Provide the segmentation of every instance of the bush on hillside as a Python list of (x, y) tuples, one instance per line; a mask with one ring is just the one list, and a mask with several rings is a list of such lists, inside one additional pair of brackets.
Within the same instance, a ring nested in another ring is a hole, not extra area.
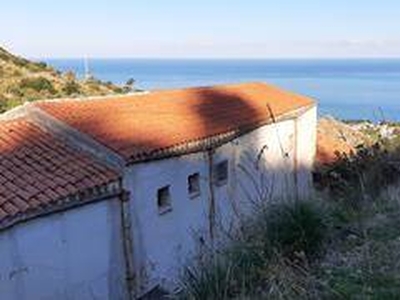
[(314, 180), (318, 189), (323, 190), (327, 190), (334, 199), (343, 201), (351, 208), (357, 210), (365, 206), (367, 201), (373, 201), (380, 193), (383, 189), (397, 181), (400, 175), (399, 156), (396, 152), (388, 151), (388, 147), (383, 143), (377, 143), (369, 148), (363, 145), (358, 147), (355, 153), (348, 154), (337, 153), (338, 160), (331, 164), (320, 167), (314, 174)]
[(47, 79), (43, 77), (34, 77), (32, 78), (25, 78), (21, 80), (19, 85), (20, 89), (24, 89), (25, 90), (30, 89), (37, 92), (50, 92), (48, 93), (53, 94), (57, 93), (52, 83)]
[(70, 80), (65, 83), (65, 84), (62, 88), (62, 92), (69, 96), (74, 95), (80, 94), (81, 93), (81, 89), (79, 84), (74, 80)]
[(210, 299), (219, 299), (223, 300), (230, 299), (234, 296), (233, 290), (235, 290), (234, 284), (235, 280), (234, 278), (239, 270), (235, 266), (233, 262), (228, 260), (223, 257), (217, 257), (207, 264), (196, 267), (189, 267), (184, 270), (181, 287), (183, 290), (181, 297), (183, 299), (202, 299), (206, 300)]
[(43, 62), (35, 62), (37, 63), (32, 63), (38, 68), (36, 69), (42, 70), (46, 70), (48, 67), (47, 63)]
[(0, 98), (0, 113), (6, 112), (8, 110), (18, 105), (23, 104), (19, 101), (14, 99), (4, 99)]
[[(262, 294), (264, 298), (290, 298), (307, 298), (312, 281), (308, 268), (308, 261), (314, 259), (320, 251), (327, 236), (329, 227), (325, 219), (326, 213), (319, 205), (306, 201), (277, 204), (259, 215), (255, 221), (250, 221), (239, 237), (231, 242), (230, 246), (217, 254), (209, 254), (210, 260), (185, 270), (182, 280), (183, 299), (235, 299)], [(286, 295), (281, 297), (277, 295)]]
[(277, 249), (288, 257), (294, 257), (299, 254), (304, 254), (311, 261), (321, 248), (326, 237), (329, 218), (322, 208), (318, 207), (317, 202), (307, 201), (295, 201), (292, 203), (285, 203), (277, 205), (268, 210), (262, 222), (265, 222), (265, 240), (267, 247)]

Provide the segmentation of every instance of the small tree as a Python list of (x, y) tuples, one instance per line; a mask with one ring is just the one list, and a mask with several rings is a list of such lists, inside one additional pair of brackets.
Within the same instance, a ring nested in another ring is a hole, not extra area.
[(67, 96), (79, 94), (81, 92), (80, 87), (81, 86), (77, 83), (75, 74), (72, 72), (68, 72), (63, 76), (65, 76), (66, 82), (62, 89), (62, 90)]
[(135, 90), (135, 87), (134, 86), (136, 81), (132, 78), (128, 79), (123, 88), (123, 90), (126, 94), (127, 93), (131, 92)]

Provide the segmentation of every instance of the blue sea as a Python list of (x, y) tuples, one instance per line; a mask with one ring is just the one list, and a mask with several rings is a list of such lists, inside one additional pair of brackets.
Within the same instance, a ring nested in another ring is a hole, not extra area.
[[(319, 101), (319, 115), (330, 115), (342, 119), (369, 119), (374, 121), (387, 120), (393, 120), (400, 121), (400, 59), (393, 60), (371, 59), (356, 60), (352, 59), (342, 60), (173, 60), (151, 59), (93, 59), (89, 61), (90, 69), (94, 76), (102, 80), (122, 84), (130, 78), (136, 79), (136, 87), (148, 90), (209, 85), (255, 81), (267, 82), (314, 98)], [(45, 61), (63, 71), (72, 70), (82, 77), (84, 70), (83, 60), (73, 59), (50, 59)]]

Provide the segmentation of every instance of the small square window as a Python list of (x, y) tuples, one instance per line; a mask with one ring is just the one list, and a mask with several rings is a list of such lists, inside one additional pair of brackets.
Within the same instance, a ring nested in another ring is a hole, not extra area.
[(223, 185), (227, 183), (228, 177), (228, 162), (229, 161), (225, 160), (216, 165), (214, 171), (215, 180), (215, 184), (219, 185)]
[(200, 175), (199, 173), (195, 173), (188, 176), (188, 190), (190, 197), (195, 197), (200, 195)]
[(163, 214), (168, 212), (172, 210), (171, 199), (170, 191), (170, 187), (169, 185), (158, 189), (157, 196), (157, 202), (159, 214)]

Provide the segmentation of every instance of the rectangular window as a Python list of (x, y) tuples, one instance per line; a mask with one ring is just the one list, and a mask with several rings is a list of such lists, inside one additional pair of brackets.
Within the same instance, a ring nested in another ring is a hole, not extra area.
[(200, 175), (199, 173), (195, 173), (188, 176), (188, 191), (191, 198), (196, 197), (200, 195)]
[(214, 172), (214, 176), (215, 184), (218, 185), (223, 185), (227, 183), (228, 177), (228, 161), (226, 160), (223, 161), (215, 165)]
[(159, 214), (163, 214), (168, 212), (172, 210), (171, 200), (170, 187), (169, 185), (158, 189), (157, 194), (157, 200), (158, 210)]

